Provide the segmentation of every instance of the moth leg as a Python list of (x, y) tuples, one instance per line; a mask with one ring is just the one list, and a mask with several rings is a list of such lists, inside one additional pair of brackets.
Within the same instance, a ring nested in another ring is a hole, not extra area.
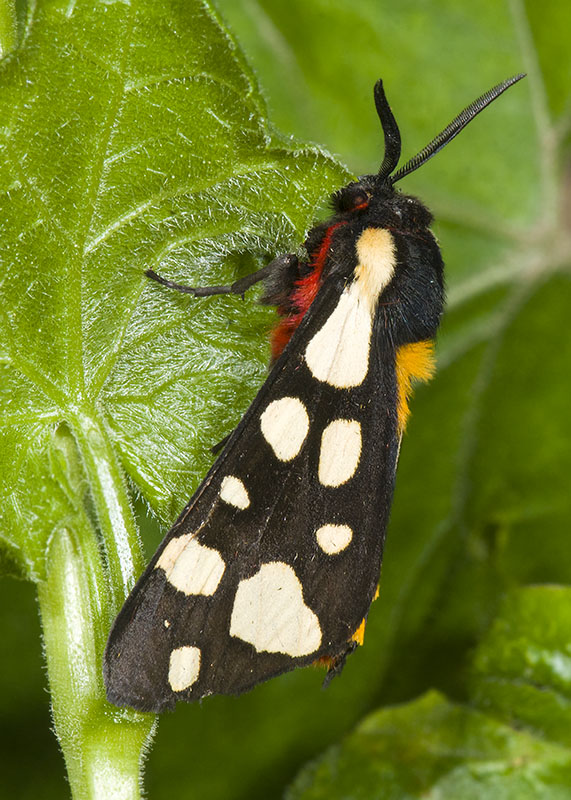
[(348, 656), (356, 649), (358, 645), (356, 641), (351, 640), (347, 644), (346, 650), (342, 653), (332, 658), (323, 659), (323, 666), (327, 666), (328, 670), (322, 684), (322, 688), (326, 688), (335, 677), (341, 674), (346, 662)]
[(240, 279), (229, 285), (225, 285), (205, 287), (194, 287), (182, 285), (162, 277), (151, 269), (145, 271), (146, 276), (156, 281), (162, 285), (180, 292), (191, 294), (197, 297), (202, 297), (227, 294), (243, 295), (252, 286), (270, 276), (276, 271), (283, 272), (284, 268), (289, 268), (298, 261), (294, 254), (285, 254), (277, 257), (264, 267), (257, 271)]
[[(323, 688), (327, 687), (333, 678), (340, 674), (345, 664), (347, 657), (359, 646), (363, 645), (367, 617), (364, 617), (356, 630), (347, 643), (346, 651), (334, 657), (326, 656), (321, 658), (314, 662), (314, 666), (319, 666), (326, 667), (328, 670), (323, 683)], [(374, 598), (375, 600), (378, 596), (378, 586)]]
[(222, 450), (229, 440), (232, 434), (228, 434), (220, 441), (210, 448), (210, 452), (214, 455), (216, 455)]

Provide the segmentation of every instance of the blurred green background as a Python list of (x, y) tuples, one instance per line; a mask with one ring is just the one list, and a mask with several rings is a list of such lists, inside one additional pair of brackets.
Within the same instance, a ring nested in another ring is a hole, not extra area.
[[(239, 698), (212, 698), (198, 706), (181, 707), (162, 718), (145, 772), (148, 797), (237, 799), (279, 797), (304, 764), (341, 739), (370, 711), (384, 705), (409, 701), (429, 689), (439, 689), (451, 702), (470, 703), (505, 723), (524, 724), (553, 744), (549, 754), (533, 750), (537, 763), (567, 764), (565, 731), (570, 698), (571, 655), (565, 617), (567, 595), (549, 609), (555, 633), (548, 644), (531, 646), (546, 625), (518, 628), (517, 642), (529, 635), (530, 647), (521, 663), (510, 662), (504, 684), (535, 680), (532, 653), (550, 653), (563, 664), (557, 689), (559, 729), (553, 726), (553, 708), (527, 713), (520, 696), (483, 690), (502, 669), (485, 654), (503, 649), (485, 636), (496, 614), (511, 615), (501, 603), (506, 594), (531, 584), (568, 584), (571, 579), (570, 531), (571, 415), (569, 144), (571, 105), (570, 4), (556, 1), (529, 2), (386, 0), (218, 0), (218, 8), (260, 81), (269, 120), (284, 135), (325, 148), (356, 174), (376, 170), (382, 157), (382, 137), (372, 102), (372, 85), (381, 76), (403, 137), (403, 157), (412, 156), (478, 95), (509, 75), (525, 70), (529, 78), (513, 88), (444, 151), (400, 187), (421, 197), (434, 213), (447, 270), (449, 308), (438, 344), (439, 372), (434, 382), (418, 391), (402, 451), (379, 600), (373, 605), (364, 645), (326, 692), (320, 689), (322, 674), (312, 670), (286, 675)], [(0, 797), (66, 797), (63, 761), (52, 733), (34, 584), (4, 577), (0, 582), (0, 626), (3, 655), (0, 745)], [(338, 796), (373, 797), (373, 788), (358, 788), (365, 769), (359, 744), (343, 766), (349, 782)], [(176, 474), (174, 495), (168, 502), (151, 496), (165, 523), (182, 505), (196, 480)], [(159, 528), (139, 499), (137, 506), (149, 556), (162, 538)], [(296, 785), (300, 797), (335, 797), (335, 780), (313, 790), (314, 774)], [(384, 797), (417, 796), (432, 783), (410, 786), (396, 777)], [(487, 788), (480, 796), (523, 797), (520, 785)], [(409, 730), (398, 716), (383, 734), (385, 742), (404, 728), (414, 738), (415, 716)], [(568, 774), (562, 767), (553, 796), (564, 797)], [(308, 202), (322, 206), (334, 181), (334, 168), (322, 195)], [(443, 797), (472, 796), (454, 783)], [(530, 796), (551, 797), (541, 781)], [(497, 759), (515, 759), (498, 745)], [(364, 763), (384, 756), (374, 747)], [(370, 786), (379, 787), (387, 775), (378, 773)], [(455, 720), (456, 744), (462, 743), (461, 725)], [(479, 644), (476, 679), (472, 664)], [(546, 606), (540, 601), (531, 620)], [(478, 730), (478, 743), (490, 735)], [(327, 756), (336, 771), (335, 752)]]

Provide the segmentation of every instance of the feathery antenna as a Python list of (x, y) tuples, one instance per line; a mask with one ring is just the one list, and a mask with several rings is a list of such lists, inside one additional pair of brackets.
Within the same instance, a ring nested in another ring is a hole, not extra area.
[[(388, 174), (383, 176), (391, 185), (417, 169), (431, 158), (465, 128), (478, 114), (510, 87), (526, 75), (522, 73), (510, 78), (497, 85), (481, 96), (468, 106), (439, 134), (423, 149), (392, 175)], [(387, 160), (387, 153), (386, 151), (383, 166)], [(375, 88), (375, 100), (377, 100), (376, 90), (379, 84)], [(385, 141), (387, 138), (387, 132), (385, 132)], [(381, 121), (384, 127), (382, 116)]]

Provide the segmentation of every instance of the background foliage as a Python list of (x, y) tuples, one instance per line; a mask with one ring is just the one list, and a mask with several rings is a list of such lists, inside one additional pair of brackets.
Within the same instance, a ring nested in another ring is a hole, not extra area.
[[(263, 378), (270, 311), (231, 298), (194, 303), (145, 285), (141, 269), (153, 265), (175, 278), (213, 282), (252, 270), (257, 259), (295, 246), (330, 190), (347, 179), (347, 171), (319, 150), (298, 144), (312, 140), (338, 156), (352, 175), (374, 170), (381, 159), (381, 134), (372, 103), (372, 83), (382, 76), (403, 136), (405, 158), (417, 151), (476, 95), (516, 71), (529, 73), (445, 151), (401, 185), (432, 207), (448, 271), (449, 305), (439, 344), (439, 376), (417, 394), (402, 454), (379, 600), (373, 606), (365, 646), (350, 660), (341, 679), (321, 693), (321, 674), (310, 670), (281, 677), (241, 698), (214, 698), (162, 718), (146, 772), (150, 797), (277, 797), (305, 762), (335, 744), (322, 759), (302, 772), (291, 788), (291, 797), (403, 797), (434, 790), (444, 797), (569, 797), (570, 759), (569, 532), (571, 302), (568, 179), (571, 61), (566, 42), (571, 13), (565, 2), (400, 2), (321, 0), (225, 0), (218, 5), (249, 59), (248, 63), (211, 12), (197, 2), (44, 2), (19, 7), (19, 36), (26, 46), (2, 63), (1, 82), (2, 378), (1, 523), (5, 572), (33, 581), (1, 580), (0, 621), (4, 651), (0, 793), (9, 797), (64, 796), (63, 766), (50, 725), (35, 597), (37, 581), (45, 620), (46, 556), (64, 519), (88, 563), (94, 528), (105, 530), (85, 420), (95, 421), (109, 451), (154, 512), (136, 501), (149, 555), (162, 536), (152, 515), (169, 524), (209, 463), (208, 447), (229, 432)], [(114, 601), (97, 606), (94, 652), (98, 658)], [(399, 708), (374, 712), (341, 744), (337, 744), (372, 708), (409, 701), (433, 688), (440, 690)], [(267, 109), (251, 72), (252, 64), (263, 88)]]

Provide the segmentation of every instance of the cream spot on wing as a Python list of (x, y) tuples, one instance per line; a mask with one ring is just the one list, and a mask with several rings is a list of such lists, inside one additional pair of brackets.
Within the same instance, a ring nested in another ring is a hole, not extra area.
[(230, 626), (230, 634), (253, 645), (258, 652), (282, 653), (294, 657), (307, 655), (317, 650), (321, 642), (321, 630), (318, 618), (315, 614), (304, 602), (302, 586), (293, 568), (282, 562), (271, 562), (262, 565), (255, 575), (240, 582), (235, 597)]
[(171, 540), (165, 548), (155, 566), (164, 570), (168, 581), (178, 590), (188, 595), (212, 595), (216, 590), (225, 571), (225, 563), (218, 551), (200, 544), (192, 534), (187, 534)]
[(325, 429), (322, 436), (318, 472), (319, 481), (323, 486), (337, 487), (349, 480), (354, 474), (358, 466), (362, 447), (361, 434), (361, 427), (358, 421), (352, 420), (338, 419), (330, 423)]
[(191, 646), (185, 646), (172, 650), (170, 657), (168, 680), (173, 691), (179, 692), (189, 688), (194, 684), (198, 677), (200, 669), (201, 656), (201, 652), (199, 648)]
[(278, 459), (282, 461), (290, 461), (299, 453), (309, 430), (309, 418), (304, 405), (298, 398), (288, 396), (271, 402), (260, 417), (260, 422), (262, 434), (273, 450)]
[(164, 619), (164, 627), (168, 629), (169, 628), (171, 624), (169, 620), (168, 619)]
[(345, 549), (350, 544), (353, 534), (352, 530), (348, 525), (328, 524), (319, 528), (316, 532), (316, 538), (319, 545), (324, 552), (329, 555), (337, 554)]
[(380, 295), (395, 274), (396, 257), (394, 240), (390, 232), (383, 228), (367, 228), (362, 233), (356, 243), (356, 248), (358, 263), (355, 272), (355, 278), (359, 286), (361, 296), (368, 304), (373, 314)]
[(224, 502), (244, 511), (250, 505), (250, 501), (248, 493), (244, 484), (240, 479), (234, 476), (228, 475), (223, 478), (220, 491), (220, 497)]
[(306, 349), (305, 358), (312, 375), (317, 379), (338, 388), (348, 388), (360, 385), (367, 375), (372, 327), (380, 294), (393, 277), (396, 263), (394, 239), (388, 230), (379, 228), (368, 228), (363, 231), (356, 243), (357, 266), (355, 270), (353, 282), (343, 290), (336, 307), (323, 326), (311, 339)]
[(338, 388), (347, 388), (360, 385), (365, 378), (368, 370), (369, 352), (373, 317), (367, 303), (362, 300), (357, 283), (355, 280), (341, 295), (337, 305), (322, 327), (311, 339), (305, 351), (305, 360), (314, 378)]

